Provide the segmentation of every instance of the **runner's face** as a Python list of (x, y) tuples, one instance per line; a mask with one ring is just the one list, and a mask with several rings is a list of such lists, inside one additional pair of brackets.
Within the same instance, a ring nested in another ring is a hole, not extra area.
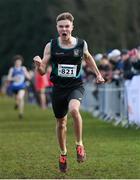
[(67, 20), (60, 20), (62, 21), (58, 21), (57, 24), (57, 30), (61, 39), (64, 40), (68, 40), (70, 38), (73, 28), (73, 23), (71, 21)]
[(18, 58), (15, 62), (15, 67), (20, 67), (22, 65), (22, 61), (19, 59)]

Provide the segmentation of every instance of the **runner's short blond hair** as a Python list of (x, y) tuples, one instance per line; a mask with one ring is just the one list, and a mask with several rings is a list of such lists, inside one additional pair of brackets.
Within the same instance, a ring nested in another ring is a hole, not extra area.
[(64, 12), (64, 13), (59, 14), (56, 19), (56, 22), (63, 20), (68, 20), (72, 22), (74, 21), (74, 18), (72, 14), (68, 12)]

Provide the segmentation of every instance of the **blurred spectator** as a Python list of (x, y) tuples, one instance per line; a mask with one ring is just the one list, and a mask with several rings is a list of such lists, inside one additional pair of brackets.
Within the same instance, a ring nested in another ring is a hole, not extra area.
[(111, 51), (108, 55), (109, 61), (112, 67), (113, 74), (112, 77), (113, 75), (112, 80), (114, 81), (118, 84), (120, 80), (121, 71), (120, 67), (121, 63), (121, 51), (117, 49), (115, 49)]
[(139, 48), (137, 49), (136, 48), (132, 49), (129, 53), (131, 62), (132, 62), (133, 70), (132, 68), (134, 75), (139, 75), (140, 73), (140, 49)]
[(130, 56), (131, 58), (130, 51), (124, 50), (123, 49), (121, 57), (123, 64), (123, 77), (126, 81), (128, 79), (132, 79), (132, 78), (134, 74), (132, 70), (132, 62)]
[(100, 62), (103, 57), (103, 54), (99, 53), (95, 55), (94, 58), (97, 63)]
[(120, 58), (121, 53), (120, 50), (116, 49), (114, 49), (108, 54), (108, 58), (113, 60), (116, 61)]
[(39, 72), (35, 70), (34, 78), (35, 88), (36, 91), (38, 96), (39, 102), (39, 104), (42, 109), (45, 109), (46, 107), (46, 96), (45, 92), (47, 84), (47, 82), (46, 75), (41, 75), (38, 73)]
[(103, 55), (102, 60), (101, 58), (100, 62), (98, 66), (101, 73), (106, 82), (111, 82), (112, 80), (112, 67), (106, 55)]

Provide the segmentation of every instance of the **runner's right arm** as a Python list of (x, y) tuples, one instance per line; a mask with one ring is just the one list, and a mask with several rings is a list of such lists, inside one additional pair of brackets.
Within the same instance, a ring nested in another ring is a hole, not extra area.
[(7, 80), (10, 81), (14, 81), (14, 80), (13, 76), (12, 78), (13, 68), (10, 68), (8, 73)]
[(45, 47), (43, 57), (43, 58), (42, 60), (39, 56), (35, 56), (33, 59), (38, 72), (42, 75), (44, 75), (46, 73), (46, 69), (51, 56), (50, 50), (51, 52), (51, 46), (49, 42)]

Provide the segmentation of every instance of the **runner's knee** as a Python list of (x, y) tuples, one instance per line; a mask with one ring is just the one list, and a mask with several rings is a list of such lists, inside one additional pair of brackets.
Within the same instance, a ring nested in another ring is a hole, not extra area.
[(70, 108), (69, 111), (72, 116), (77, 116), (79, 113), (79, 108), (75, 106), (74, 106)]
[(57, 126), (59, 129), (63, 129), (66, 128), (66, 124), (67, 124), (65, 119), (60, 119), (62, 120), (58, 119), (60, 120), (57, 119)]

